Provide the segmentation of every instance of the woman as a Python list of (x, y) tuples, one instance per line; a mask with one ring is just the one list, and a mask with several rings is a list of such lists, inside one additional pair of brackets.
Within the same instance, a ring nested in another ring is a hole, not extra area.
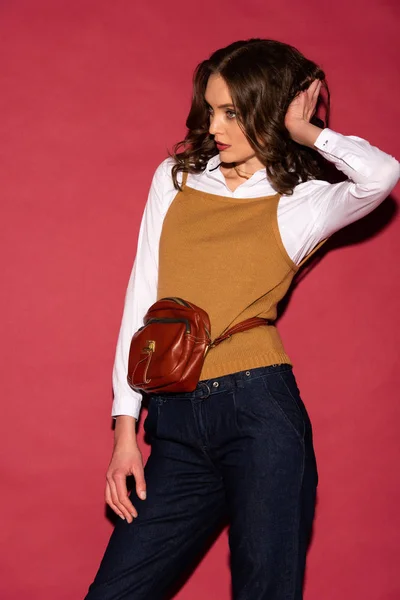
[[(233, 596), (235, 600), (301, 600), (306, 554), (314, 512), (317, 473), (309, 418), (300, 397), (290, 362), (274, 323), (236, 334), (207, 353), (198, 386), (193, 393), (151, 395), (144, 426), (151, 440), (151, 453), (144, 470), (135, 431), (141, 400), (140, 394), (130, 389), (126, 381), (129, 344), (149, 306), (161, 297), (176, 296), (190, 301), (209, 312), (213, 339), (230, 326), (255, 315), (275, 321), (278, 302), (284, 297), (301, 263), (335, 231), (372, 211), (389, 193), (399, 179), (399, 164), (395, 159), (357, 137), (347, 137), (311, 123), (322, 87), (329, 93), (322, 70), (292, 47), (277, 41), (254, 39), (235, 43), (214, 53), (195, 71), (193, 100), (187, 123), (188, 133), (184, 142), (176, 145), (174, 154), (156, 169), (141, 225), (136, 258), (128, 286), (113, 375), (114, 391), (115, 445), (107, 475), (106, 502), (120, 517), (86, 600), (161, 599), (185, 566), (194, 560), (223, 519), (228, 516)], [(346, 175), (347, 180), (332, 185), (322, 179), (322, 168), (326, 159)], [(133, 473), (136, 488), (127, 495), (126, 477)]]

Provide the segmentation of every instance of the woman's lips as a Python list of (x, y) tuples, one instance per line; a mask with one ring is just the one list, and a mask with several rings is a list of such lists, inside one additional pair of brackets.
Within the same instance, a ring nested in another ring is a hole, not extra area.
[(216, 142), (217, 149), (220, 151), (226, 150), (226, 149), (230, 147), (230, 145), (219, 143), (221, 142)]

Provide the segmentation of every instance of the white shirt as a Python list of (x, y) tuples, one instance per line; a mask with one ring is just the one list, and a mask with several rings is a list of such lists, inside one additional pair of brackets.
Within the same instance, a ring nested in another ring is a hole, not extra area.
[[(312, 180), (296, 185), (292, 195), (281, 195), (278, 206), (278, 224), (283, 244), (292, 260), (297, 264), (321, 241), (340, 229), (368, 214), (384, 200), (397, 183), (400, 175), (400, 166), (397, 160), (357, 136), (345, 136), (324, 128), (315, 143), (315, 149), (347, 176), (348, 180), (335, 184), (319, 180)], [(157, 300), (158, 260), (159, 242), (164, 218), (177, 192), (173, 185), (171, 170), (174, 163), (172, 158), (168, 158), (159, 165), (153, 177), (139, 232), (137, 252), (127, 289), (121, 326), (117, 344), (113, 375), (114, 398), (111, 415), (128, 415), (138, 418), (142, 396), (130, 388), (126, 380), (129, 348), (132, 336), (143, 323), (143, 318), (148, 308)], [(260, 169), (233, 191), (229, 189), (219, 167), (219, 154), (210, 159), (204, 171), (198, 174), (189, 174), (187, 181), (188, 186), (208, 193), (241, 199), (277, 194), (267, 177), (265, 169)]]

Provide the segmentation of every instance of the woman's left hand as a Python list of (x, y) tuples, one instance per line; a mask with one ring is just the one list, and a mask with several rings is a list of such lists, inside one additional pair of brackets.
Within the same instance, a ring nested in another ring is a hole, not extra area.
[(315, 113), (317, 102), (321, 87), (321, 80), (314, 80), (307, 90), (299, 93), (293, 100), (289, 106), (285, 116), (285, 125), (292, 139), (300, 144), (312, 147), (318, 136), (322, 130), (314, 125), (310, 124), (310, 120)]

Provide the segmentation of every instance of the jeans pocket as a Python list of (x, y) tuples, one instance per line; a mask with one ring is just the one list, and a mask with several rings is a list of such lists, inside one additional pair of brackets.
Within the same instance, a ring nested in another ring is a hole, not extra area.
[(272, 376), (267, 376), (262, 379), (271, 402), (284, 419), (286, 423), (302, 441), (304, 438), (306, 425), (304, 415), (301, 407), (302, 403), (299, 394), (295, 379), (291, 370), (289, 370), (279, 373)]

